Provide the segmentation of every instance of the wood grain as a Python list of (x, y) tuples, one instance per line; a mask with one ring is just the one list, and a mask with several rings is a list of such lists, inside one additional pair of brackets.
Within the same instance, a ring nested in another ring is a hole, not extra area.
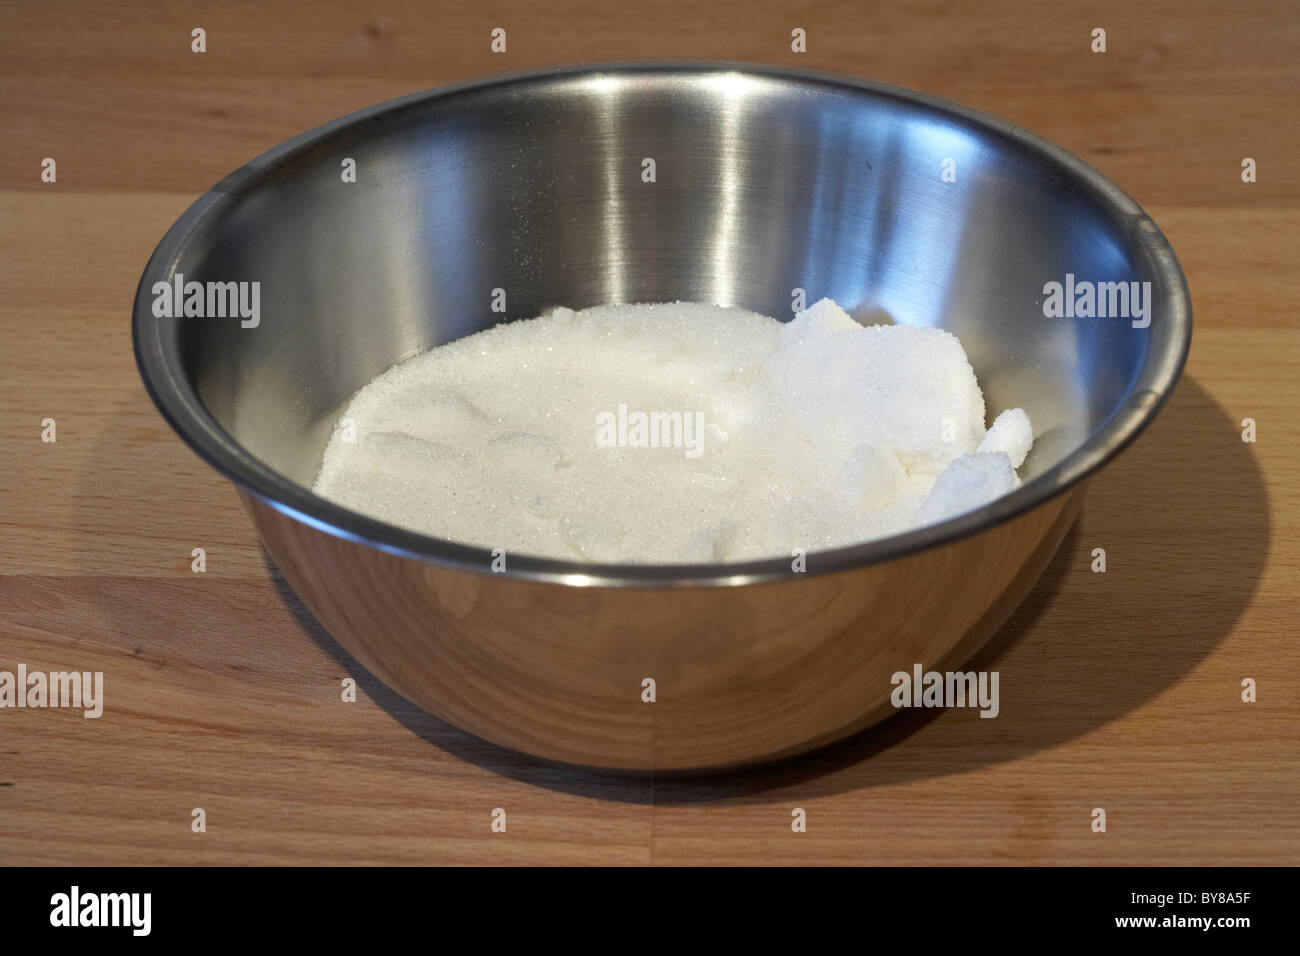
[[(105, 717), (90, 721), (71, 711), (0, 710), (0, 863), (623, 863), (793, 862), (1300, 863), (1297, 621), (1300, 505), (1296, 313), (1300, 190), (1293, 172), (1300, 51), (1295, 4), (1152, 3), (800, 5), (772, 2), (511, 5), (488, 0), (464, 8), (444, 3), (314, 4), (17, 3), (0, 34), (0, 328), (0, 668), (104, 670)], [(128, 311), (141, 268), (163, 231), (197, 194), (262, 150), (350, 109), (459, 78), (531, 66), (624, 57), (749, 59), (847, 72), (932, 92), (1010, 119), (1076, 151), (1141, 201), (1168, 235), (1190, 279), (1196, 315), (1193, 351), (1183, 382), (1154, 427), (1091, 484), (1083, 512), (1042, 580), (977, 661), (1002, 673), (1002, 716), (989, 722), (968, 711), (903, 715), (830, 750), (775, 768), (701, 782), (614, 778), (539, 765), (463, 735), (406, 703), (365, 673), (313, 622), (267, 561), (233, 491), (171, 435), (142, 391), (130, 352)], [(509, 29), (509, 53), (487, 52), (492, 26)], [(209, 53), (188, 53), (191, 26), (208, 29)], [(1108, 29), (1108, 54), (1087, 52), (1091, 27)], [(789, 52), (791, 27), (809, 29), (809, 53)], [(343, 676), (360, 680), (358, 703), (338, 699)], [(42, 157), (58, 159), (58, 183), (39, 182)], [(1240, 183), (1243, 156), (1258, 159), (1259, 182)], [(1091, 548), (1107, 548), (1107, 574), (1089, 572)], [(790, 833), (790, 809), (808, 810), (808, 833)], [(1108, 833), (1091, 833), (1089, 812), (1107, 808)], [(508, 833), (490, 833), (490, 812), (508, 809)], [(190, 573), (191, 548), (207, 549), (207, 573)], [(1240, 702), (1241, 678), (1258, 681), (1258, 703)], [(58, 420), (58, 442), (40, 442), (42, 418)], [(1258, 443), (1240, 441), (1242, 418), (1258, 422)], [(207, 810), (207, 833), (190, 832), (193, 807)]]

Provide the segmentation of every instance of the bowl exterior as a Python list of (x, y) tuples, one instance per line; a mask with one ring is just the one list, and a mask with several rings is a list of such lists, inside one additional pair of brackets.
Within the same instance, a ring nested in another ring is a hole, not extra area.
[(389, 553), (314, 528), (243, 492), (241, 496), (267, 549), (293, 590), (338, 643), (372, 674), (411, 702), (465, 731), (511, 749), (553, 761), (623, 771), (703, 773), (768, 762), (828, 744), (890, 716), (894, 673), (956, 669), (1003, 623), (1043, 571), (1081, 506), (1082, 484), (1023, 515), (938, 548), (844, 572), (741, 587), (664, 588), (565, 587), (498, 574), (444, 567)]

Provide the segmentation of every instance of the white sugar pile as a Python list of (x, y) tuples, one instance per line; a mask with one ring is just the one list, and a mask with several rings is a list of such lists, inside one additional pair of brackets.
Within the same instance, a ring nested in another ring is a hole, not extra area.
[(314, 492), (364, 514), (426, 534), (509, 553), (614, 563), (671, 563), (740, 561), (848, 545), (952, 517), (1010, 491), (1034, 438), (1028, 417), (1020, 408), (1003, 412), (986, 432), (984, 399), (959, 341), (944, 330), (903, 326), (861, 326), (831, 300), (823, 299), (787, 324), (742, 310), (692, 303), (604, 306), (505, 324), (418, 355), (390, 369), (356, 394), (327, 448)]

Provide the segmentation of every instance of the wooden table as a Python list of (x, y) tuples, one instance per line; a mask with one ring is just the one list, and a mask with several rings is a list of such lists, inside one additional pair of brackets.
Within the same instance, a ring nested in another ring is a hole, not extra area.
[[(370, 4), (224, 3), (18, 3), (0, 31), (0, 468), (0, 669), (104, 671), (106, 710), (98, 721), (67, 710), (0, 710), (0, 863), (1121, 863), (1300, 863), (1297, 667), (1298, 387), (1297, 287), (1300, 46), (1296, 3), (1070, 3), (892, 4), (755, 2), (519, 5), (414, 1)], [(360, 671), (310, 618), (268, 563), (230, 487), (173, 436), (144, 394), (131, 354), (128, 309), (153, 244), (190, 201), (236, 166), (294, 134), (364, 105), (468, 76), (549, 64), (633, 57), (729, 58), (838, 70), (923, 90), (1014, 120), (1077, 153), (1131, 192), (1166, 230), (1189, 276), (1196, 311), (1193, 353), (1180, 386), (1154, 427), (1093, 483), (1083, 514), (1041, 582), (974, 666), (1001, 671), (1002, 716), (982, 721), (970, 710), (906, 713), (847, 743), (791, 764), (713, 781), (624, 780), (537, 765), (471, 738), (416, 710)], [(358, 702), (342, 703), (339, 682), (350, 673), (360, 681)], [(507, 28), (507, 53), (490, 53), (489, 30)], [(808, 833), (791, 833), (791, 808), (807, 809)], [(792, 28), (808, 30), (807, 54), (790, 52)], [(1258, 160), (1258, 183), (1241, 182), (1242, 157)], [(1107, 53), (1089, 51), (1093, 27), (1107, 29)], [(207, 30), (207, 53), (191, 53), (191, 28)], [(57, 159), (57, 183), (41, 183), (41, 159)], [(1093, 547), (1108, 553), (1106, 574), (1089, 571)], [(207, 549), (207, 573), (190, 571), (194, 547)], [(507, 833), (491, 833), (491, 812), (507, 809)], [(1107, 833), (1091, 832), (1094, 807), (1107, 809)], [(57, 420), (57, 442), (41, 442), (42, 419)], [(1258, 682), (1258, 702), (1240, 700), (1245, 677)], [(1257, 421), (1258, 442), (1240, 440), (1245, 417)], [(192, 809), (202, 807), (207, 832), (192, 832)]]

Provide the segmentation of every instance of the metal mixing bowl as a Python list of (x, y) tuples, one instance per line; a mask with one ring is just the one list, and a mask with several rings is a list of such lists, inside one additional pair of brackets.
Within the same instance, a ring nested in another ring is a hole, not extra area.
[[(1185, 279), (1165, 237), (1133, 200), (1075, 157), (1009, 124), (923, 95), (844, 77), (743, 64), (632, 62), (502, 76), (420, 93), (350, 115), (290, 140), (234, 172), (201, 197), (167, 233), (147, 265), (135, 303), (133, 336), (141, 375), (158, 408), (185, 441), (238, 487), (268, 551), (309, 610), (360, 663), (407, 698), (460, 728), (510, 748), (558, 761), (629, 770), (706, 771), (766, 761), (828, 743), (889, 715), (893, 672), (956, 667), (1003, 622), (1041, 572), (1079, 509), (1084, 482), (1150, 423), (1175, 384), (1189, 347), (1192, 313)], [(788, 557), (729, 565), (609, 566), (509, 555), (505, 573), (493, 573), (490, 552), (409, 532), (339, 507), (310, 493), (326, 442), (351, 396), (376, 375), (414, 354), (505, 320), (535, 316), (551, 307), (693, 299), (789, 318), (794, 288), (833, 298), (859, 316), (947, 327), (963, 342), (992, 409), (1025, 407), (1038, 432), (1019, 490), (974, 512), (893, 538), (810, 554), (802, 574)], [(237, 318), (156, 318), (152, 285), (177, 273), (196, 281), (260, 281), (261, 323), (246, 329)], [(1151, 282), (1150, 325), (1119, 318), (1045, 318), (1044, 283), (1087, 280)], [(508, 313), (492, 312), (492, 289), (507, 290)], [(342, 180), (343, 159), (356, 160), (356, 183)], [(642, 181), (645, 157), (656, 160), (656, 181)], [(643, 701), (644, 679), (655, 680), (655, 702)]]

